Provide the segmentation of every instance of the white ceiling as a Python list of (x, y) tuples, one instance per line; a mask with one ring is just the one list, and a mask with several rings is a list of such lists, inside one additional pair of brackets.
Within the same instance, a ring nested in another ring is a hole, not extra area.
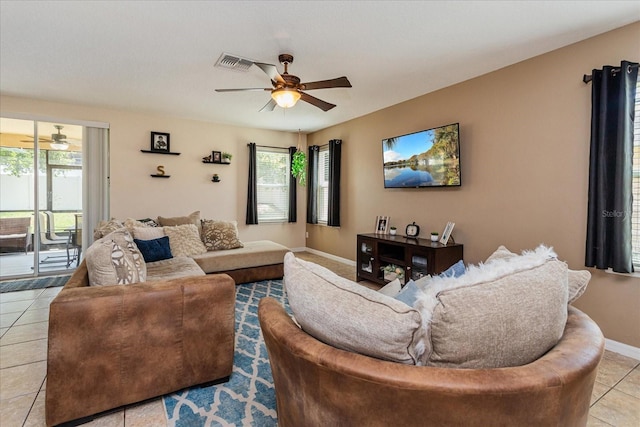
[[(3, 94), (164, 114), (205, 121), (268, 129), (310, 132), (340, 123), (619, 27), (640, 20), (640, 1), (213, 1), (0, 1), (0, 90)], [(272, 112), (257, 112), (269, 99), (269, 92), (215, 93), (216, 88), (270, 87), (268, 76), (255, 66), (245, 73), (213, 67), (223, 52), (278, 65), (277, 54), (290, 52), (296, 58), (288, 71), (306, 82), (347, 76), (354, 88), (311, 90), (309, 94), (338, 105), (328, 113), (303, 102), (288, 110), (277, 108)]]

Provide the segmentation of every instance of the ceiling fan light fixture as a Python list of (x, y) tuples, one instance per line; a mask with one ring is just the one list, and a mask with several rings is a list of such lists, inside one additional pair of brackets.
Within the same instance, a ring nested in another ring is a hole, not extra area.
[(54, 142), (50, 143), (50, 147), (54, 150), (58, 150), (61, 151), (66, 150), (69, 148), (69, 144), (67, 142), (61, 141), (63, 142)]
[(295, 89), (289, 88), (279, 88), (272, 91), (271, 95), (273, 99), (279, 107), (284, 108), (290, 108), (294, 106), (301, 97), (300, 92)]
[(52, 141), (50, 144), (51, 149), (60, 151), (69, 149), (69, 144), (66, 140), (67, 136), (61, 133), (62, 125), (54, 125), (58, 132), (51, 135)]

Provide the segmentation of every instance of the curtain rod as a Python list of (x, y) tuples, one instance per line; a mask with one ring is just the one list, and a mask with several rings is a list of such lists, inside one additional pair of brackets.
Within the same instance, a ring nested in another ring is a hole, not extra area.
[[(586, 85), (587, 84), (592, 81), (593, 77), (592, 75), (583, 74), (583, 81)], [(615, 68), (612, 68), (611, 71), (614, 72), (620, 72), (621, 68), (619, 67)], [(638, 67), (638, 64), (630, 64), (629, 67), (636, 68)]]
[[(287, 150), (290, 148), (288, 147), (279, 147), (273, 146), (257, 145), (256, 143), (256, 147), (265, 148), (280, 149)], [(248, 147), (251, 144), (247, 144)]]

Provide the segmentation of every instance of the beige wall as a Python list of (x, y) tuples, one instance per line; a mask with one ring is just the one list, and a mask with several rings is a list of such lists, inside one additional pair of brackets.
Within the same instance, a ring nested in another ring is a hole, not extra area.
[[(48, 116), (64, 122), (64, 119), (106, 122), (110, 124), (111, 216), (118, 218), (134, 217), (181, 216), (200, 209), (202, 218), (238, 221), (241, 240), (269, 239), (293, 248), (304, 246), (305, 213), (304, 188), (299, 187), (298, 210), (299, 221), (294, 224), (275, 224), (245, 225), (247, 188), (248, 142), (255, 142), (259, 145), (280, 146), (285, 147), (298, 145), (297, 133), (282, 132), (236, 127), (155, 115), (77, 105), (72, 105), (5, 96), (1, 96), (0, 101), (1, 113), (24, 113)], [(141, 149), (150, 149), (150, 131), (170, 133), (170, 151), (181, 152), (179, 156), (140, 153)], [(212, 150), (230, 152), (233, 156), (231, 165), (219, 165), (203, 164), (200, 159), (210, 154)], [(166, 174), (172, 176), (167, 179), (151, 178), (158, 165), (164, 165)], [(221, 179), (220, 184), (211, 182), (212, 173), (218, 173)]]
[[(584, 267), (590, 120), (590, 87), (582, 82), (582, 76), (606, 64), (619, 64), (622, 59), (638, 61), (640, 53), (640, 22), (620, 29), (333, 127), (309, 135), (308, 143), (321, 145), (334, 138), (343, 139), (342, 225), (339, 229), (308, 225), (308, 247), (349, 259), (355, 259), (356, 233), (373, 232), (376, 215), (390, 215), (392, 224), (403, 230), (406, 224), (415, 221), (421, 226), (421, 234), (443, 230), (447, 221), (455, 221), (454, 238), (464, 244), (465, 261), (471, 263), (482, 261), (502, 243), (514, 251), (533, 248), (542, 243), (553, 246), (561, 259), (566, 260), (571, 268), (580, 269)], [(462, 186), (454, 189), (392, 190), (383, 188), (381, 139), (455, 122), (460, 122)], [(586, 293), (576, 304), (598, 322), (607, 338), (640, 348), (640, 279), (591, 270), (593, 277)]]

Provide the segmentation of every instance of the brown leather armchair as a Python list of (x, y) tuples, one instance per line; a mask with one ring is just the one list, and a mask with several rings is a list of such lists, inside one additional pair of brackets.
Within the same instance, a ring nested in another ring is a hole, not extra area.
[(590, 400), (598, 365), (604, 350), (604, 339), (598, 326), (588, 316), (571, 306), (563, 336), (556, 346), (535, 362), (519, 367), (492, 369), (451, 369), (406, 365), (380, 360), (334, 348), (317, 340), (297, 327), (278, 302), (270, 297), (260, 301), (259, 316), (274, 378), (279, 426), (465, 426), (583, 426), (587, 423)]
[(89, 286), (86, 262), (84, 260), (50, 306), (48, 340), (46, 402), (46, 425), (50, 426), (74, 420), (199, 384), (226, 380), (231, 374), (233, 367), (235, 329), (235, 282), (227, 274), (215, 274), (145, 282), (129, 285)]

